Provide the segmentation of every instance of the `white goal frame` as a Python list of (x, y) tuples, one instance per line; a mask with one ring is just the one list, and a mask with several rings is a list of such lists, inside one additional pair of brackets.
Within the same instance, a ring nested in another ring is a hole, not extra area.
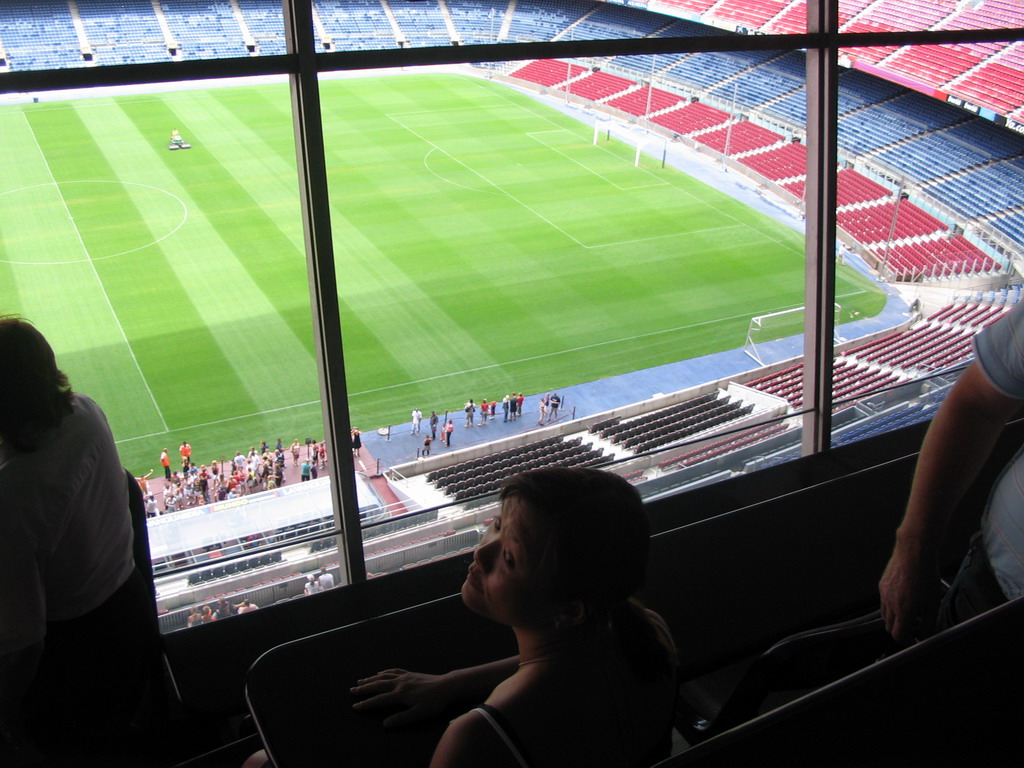
[[(749, 323), (743, 351), (760, 366), (764, 366), (765, 364), (758, 349), (758, 344), (763, 344), (777, 339), (757, 340), (753, 337), (760, 331), (764, 330), (765, 322), (778, 317), (800, 313), (805, 313), (807, 307), (801, 306), (792, 309), (769, 313), (752, 317)], [(842, 306), (838, 303), (834, 303), (834, 311), (833, 344), (839, 340), (837, 334)], [(798, 335), (803, 335), (803, 328), (801, 323), (801, 330)]]
[(664, 137), (650, 133), (639, 128), (608, 119), (595, 120), (592, 144), (597, 146), (604, 133), (604, 141), (614, 139), (635, 149), (633, 167), (639, 167), (642, 153), (646, 151), (648, 155), (655, 157), (653, 150), (661, 149), (662, 153), (661, 163), (664, 168), (667, 149), (668, 139)]

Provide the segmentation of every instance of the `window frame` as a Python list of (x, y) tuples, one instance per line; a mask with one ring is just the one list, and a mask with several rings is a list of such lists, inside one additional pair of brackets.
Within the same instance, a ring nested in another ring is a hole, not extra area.
[(839, 49), (865, 46), (1013, 41), (1024, 39), (1024, 28), (861, 33), (839, 33), (839, 0), (808, 0), (808, 34), (734, 36), (713, 32), (705, 37), (617, 39), (427, 47), (317, 53), (312, 20), (312, 0), (282, 0), (288, 53), (281, 55), (3, 73), (0, 77), (1, 92), (37, 92), (110, 86), (247, 77), (257, 75), (285, 75), (289, 77), (301, 204), (322, 408), (330, 461), (339, 471), (330, 473), (340, 550), (348, 584), (366, 580), (366, 575), (351, 452), (338, 447), (347, 445), (350, 426), (343, 351), (344, 347), (334, 260), (318, 81), (321, 72), (554, 58), (561, 59), (634, 54), (805, 49), (807, 56), (807, 191), (805, 253), (804, 401), (802, 454), (828, 453), (831, 439), (833, 306), (835, 295), (836, 193)]

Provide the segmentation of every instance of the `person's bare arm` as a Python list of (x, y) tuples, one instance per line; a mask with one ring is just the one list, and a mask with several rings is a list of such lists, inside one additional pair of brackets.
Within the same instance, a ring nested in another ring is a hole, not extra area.
[(918, 639), (922, 628), (930, 627), (937, 603), (938, 564), (937, 555), (949, 521), (962, 496), (981, 470), (1006, 422), (1020, 407), (1021, 401), (1006, 396), (992, 385), (975, 361), (965, 370), (944, 401), (927, 432), (918, 460), (906, 513), (897, 531), (894, 551), (879, 584), (882, 614), (888, 630), (897, 641), (907, 644)]
[(358, 681), (351, 691), (354, 696), (362, 698), (352, 706), (359, 711), (399, 708), (401, 709), (383, 720), (384, 727), (396, 727), (420, 721), (443, 712), (452, 704), (459, 701), (484, 700), (498, 684), (515, 673), (519, 661), (517, 656), (482, 665), (456, 670), (440, 675), (409, 672), (402, 669), (389, 669)]

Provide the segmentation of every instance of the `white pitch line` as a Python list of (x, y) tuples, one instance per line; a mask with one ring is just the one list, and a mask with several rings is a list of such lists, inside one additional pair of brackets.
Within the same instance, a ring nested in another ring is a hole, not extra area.
[[(428, 377), (372, 389), (349, 393), (349, 397), (356, 397), (383, 391), (422, 384), (427, 382), (500, 367), (513, 365), (618, 343), (633, 341), (639, 339), (722, 322), (751, 317), (747, 313), (626, 337), (599, 342), (558, 351), (480, 367), (451, 372), (441, 375)], [(304, 402), (187, 426), (116, 440), (118, 444), (167, 435), (173, 432), (180, 433), (225, 423), (263, 416), (293, 409), (321, 405), (319, 400)], [(841, 298), (867, 293), (863, 289), (836, 297)], [(772, 311), (782, 311), (795, 308), (800, 305), (796, 305)]]
[(315, 400), (266, 410), (254, 413), (240, 415), (176, 428), (172, 430), (165, 425), (165, 431), (157, 432), (121, 439), (114, 442), (118, 444), (167, 435), (173, 432), (180, 433), (225, 423), (258, 417), (278, 412), (320, 404), (319, 400)]
[[(446, 156), (491, 187), (498, 193), (506, 197), (532, 214), (581, 248), (587, 250), (596, 249), (625, 244), (633, 244), (664, 239), (689, 236), (694, 234), (719, 231), (746, 226), (731, 216), (738, 224), (693, 231), (683, 231), (617, 242), (609, 242), (590, 244), (583, 243), (529, 205), (517, 198), (502, 187), (470, 167), (454, 156), (399, 120), (393, 115), (389, 115), (390, 119), (432, 148), (424, 157), (424, 163), (430, 173), (441, 178), (427, 163), (427, 158), (434, 150)], [(475, 190), (482, 193), (487, 190)], [(448, 181), (458, 186), (464, 186)]]
[(94, 274), (101, 293), (106, 303), (121, 336), (141, 379), (163, 428), (167, 430), (168, 426), (134, 351), (101, 279), (78, 227), (72, 215), (46, 157), (28, 120), (26, 113), (25, 118), (26, 125), (37, 147), (39, 154), (59, 196), (75, 234)]
[[(526, 135), (545, 147), (561, 156), (568, 161), (582, 168), (616, 189), (626, 192), (657, 187), (669, 186), (668, 182), (655, 176), (645, 169), (637, 169), (652, 178), (652, 182), (647, 184), (638, 184), (633, 186), (625, 187), (613, 181), (600, 172), (596, 171), (567, 154), (557, 147), (543, 140), (540, 136), (547, 133), (558, 133), (572, 135), (568, 130), (552, 130), (526, 133)], [(597, 148), (625, 164), (624, 159), (617, 156), (605, 147), (601, 146)]]
[(582, 248), (586, 249), (590, 247), (581, 242), (550, 220), (508, 192), (499, 185), (487, 178), (482, 174), (471, 168), (453, 155), (435, 144), (416, 131), (393, 116), (389, 115), (390, 119), (425, 143), (444, 155), (448, 156), (451, 160), (482, 180), (486, 184), (492, 187), (500, 193), (534, 215), (549, 226)]

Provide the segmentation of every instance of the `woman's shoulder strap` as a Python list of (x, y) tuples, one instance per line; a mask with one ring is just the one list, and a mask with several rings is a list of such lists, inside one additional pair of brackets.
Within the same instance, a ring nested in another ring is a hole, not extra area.
[(483, 703), (472, 711), (479, 713), (489, 723), (505, 744), (519, 765), (523, 768), (530, 768), (531, 764), (518, 738), (506, 719), (495, 707)]

